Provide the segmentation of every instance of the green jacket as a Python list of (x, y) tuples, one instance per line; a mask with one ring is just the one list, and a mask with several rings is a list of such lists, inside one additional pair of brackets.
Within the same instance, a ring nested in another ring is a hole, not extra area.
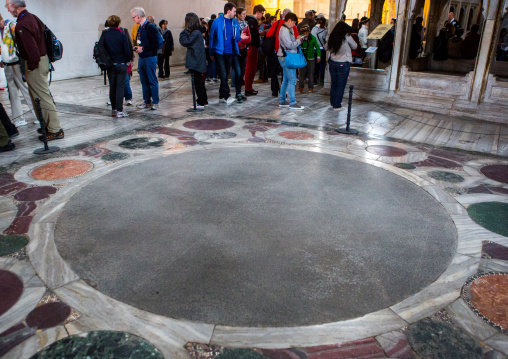
[(301, 43), (302, 52), (306, 58), (306, 59), (310, 60), (314, 59), (315, 51), (316, 50), (317, 57), (320, 58), (321, 56), (321, 51), (316, 38), (313, 35), (309, 34), (309, 38), (308, 38)]

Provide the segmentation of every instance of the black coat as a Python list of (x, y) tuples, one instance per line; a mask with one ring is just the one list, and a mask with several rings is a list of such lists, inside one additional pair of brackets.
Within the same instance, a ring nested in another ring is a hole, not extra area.
[(186, 63), (186, 68), (190, 70), (194, 70), (203, 73), (207, 72), (206, 60), (206, 56), (203, 35), (200, 30), (193, 30), (191, 33), (188, 29), (184, 29), (180, 34), (179, 40), (181, 45), (187, 48)]
[(251, 41), (249, 45), (250, 46), (260, 47), (260, 42), (259, 27), (258, 22), (254, 16), (250, 15), (246, 16), (246, 21), (249, 27), (250, 32), (251, 36)]

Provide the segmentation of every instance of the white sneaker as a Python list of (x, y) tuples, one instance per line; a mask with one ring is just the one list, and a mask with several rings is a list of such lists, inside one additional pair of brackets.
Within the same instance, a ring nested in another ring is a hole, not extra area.
[(120, 112), (118, 111), (116, 115), (117, 118), (121, 118), (128, 117), (128, 114), (125, 112)]
[(112, 102), (108, 101), (105, 103), (109, 106), (112, 104), (110, 103)]
[(301, 106), (297, 104), (292, 104), (294, 105), (291, 105), (290, 104), (289, 109), (298, 110), (303, 110), (304, 108), (304, 106)]
[(26, 120), (19, 120), (21, 121), (17, 121), (15, 124), (16, 127), (27, 125), (27, 124)]
[(138, 109), (143, 109), (147, 108), (148, 105), (144, 103), (140, 104), (136, 106)]
[(344, 107), (341, 107), (337, 108), (333, 108), (334, 111), (344, 111), (347, 109)]
[(159, 109), (159, 105), (157, 104), (152, 104), (151, 109), (152, 110), (158, 110)]
[(127, 106), (131, 106), (132, 104), (132, 100), (127, 100), (126, 103)]
[(236, 100), (234, 97), (229, 97), (226, 101), (227, 105), (229, 105), (233, 104)]
[[(207, 105), (203, 106), (196, 104), (196, 109), (206, 109), (204, 108), (208, 106)], [(194, 106), (191, 106), (190, 109), (194, 109)]]
[(221, 98), (220, 100), (219, 98), (219, 103), (227, 103), (226, 99)]

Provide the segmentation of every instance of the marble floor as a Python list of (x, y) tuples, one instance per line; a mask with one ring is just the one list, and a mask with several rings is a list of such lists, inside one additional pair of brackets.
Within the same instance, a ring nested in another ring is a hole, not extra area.
[[(508, 126), (399, 108), (394, 104), (373, 104), (354, 97), (350, 126), (360, 131), (358, 135), (342, 135), (335, 130), (345, 126), (347, 113), (331, 111), (327, 97), (314, 93), (297, 94), (297, 101), (306, 107), (302, 112), (279, 108), (267, 84), (258, 84), (259, 94), (240, 104), (218, 104), (218, 83), (206, 83), (210, 106), (200, 113), (186, 112), (192, 102), (190, 81), (182, 67), (173, 67), (171, 81), (160, 81), (161, 103), (158, 112), (127, 107), (129, 118), (111, 118), (102, 76), (54, 82), (51, 87), (66, 138), (49, 143), (61, 149), (49, 155), (32, 154), (40, 147), (33, 116), (25, 104), (27, 125), (20, 126), (15, 151), (0, 154), (0, 358), (61, 358), (71, 354), (81, 358), (452, 358), (508, 358)], [(141, 102), (141, 89), (137, 75), (131, 80), (135, 103)], [(10, 115), (8, 94), (3, 90), (0, 100)]]

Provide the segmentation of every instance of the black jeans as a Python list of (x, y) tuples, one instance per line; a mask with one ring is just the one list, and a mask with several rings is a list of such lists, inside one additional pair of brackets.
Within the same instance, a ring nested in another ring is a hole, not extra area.
[(274, 54), (267, 57), (268, 63), (268, 71), (270, 75), (271, 79), (271, 88), (272, 96), (278, 96), (279, 91), (280, 87), (278, 79), (278, 74), (280, 65), (278, 59), (277, 54), (273, 53)]
[(217, 66), (217, 70), (220, 77), (219, 99), (228, 99), (230, 96), (230, 89), (228, 83), (228, 76), (231, 66), (235, 72), (235, 81), (236, 95), (241, 94), (241, 71), (239, 61), (239, 56), (231, 54), (218, 54), (216, 53), (214, 58)]
[(109, 95), (112, 108), (112, 110), (116, 110), (122, 113), (123, 107), (124, 92), (127, 73), (128, 65), (124, 64), (117, 64), (119, 65), (114, 65), (107, 70), (110, 87), (110, 91)]
[(158, 76), (160, 78), (169, 78), (170, 76), (170, 65), (169, 63), (170, 53), (168, 54), (159, 54), (157, 55), (158, 61), (158, 67), (159, 71)]
[(203, 106), (208, 104), (207, 94), (204, 80), (203, 79), (203, 74), (195, 70), (190, 70), (192, 76), (194, 80), (194, 85), (197, 98), (197, 101), (196, 101), (198, 105)]

